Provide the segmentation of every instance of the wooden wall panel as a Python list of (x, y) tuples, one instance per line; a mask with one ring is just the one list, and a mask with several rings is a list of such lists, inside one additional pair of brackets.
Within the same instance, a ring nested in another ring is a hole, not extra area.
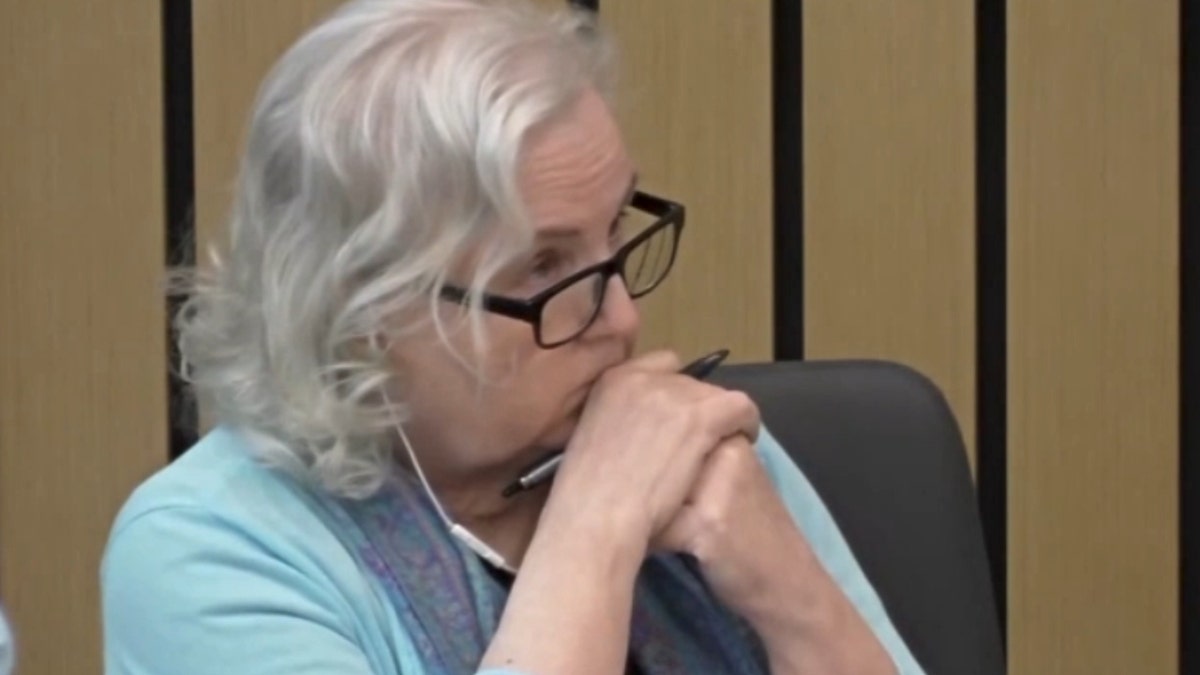
[(645, 348), (667, 346), (678, 350), (685, 358), (723, 346), (733, 349), (730, 362), (768, 360), (773, 356), (772, 255), (771, 4), (760, 0), (659, 0), (644, 2), (601, 1), (601, 16), (618, 38), (623, 66), (618, 108), (631, 153), (638, 162), (645, 186), (686, 204), (689, 216), (677, 263), (668, 281), (642, 302)]
[(166, 461), (166, 369), (163, 282), (164, 240), (160, 15), (158, 2), (124, 3), (100, 0), (0, 3), (0, 101), (0, 334), (0, 595), (15, 623), (21, 675), (100, 673), (99, 559), (116, 511), (136, 483)]
[(974, 17), (972, 3), (948, 0), (913, 3), (848, 0), (805, 3), (803, 16), (804, 102), (804, 289), (806, 358), (871, 357), (902, 361), (926, 373), (945, 391), (970, 449), (974, 444), (975, 388)]
[[(679, 259), (669, 281), (643, 302), (644, 347), (671, 346), (686, 356), (726, 345), (734, 351), (730, 361), (769, 360), (772, 354), (771, 226), (770, 4), (754, 0), (659, 0), (652, 3), (613, 2), (601, 4), (603, 21), (614, 30), (622, 49), (623, 83), (619, 112), (632, 154), (640, 164), (645, 187), (686, 203), (690, 215)], [(262, 0), (250, 3), (233, 0), (207, 0), (194, 4), (198, 229), (200, 241), (218, 241), (224, 224), (237, 153), (254, 92), (271, 63), (301, 31), (339, 3), (329, 0)], [(561, 3), (540, 0), (539, 4), (554, 8)]]
[(199, 263), (206, 262), (204, 253), (209, 244), (222, 244), (241, 147), (253, 100), (263, 77), (283, 51), (306, 29), (341, 4), (340, 0), (257, 0), (250, 2), (235, 0), (201, 0), (193, 3), (194, 114), (196, 189), (196, 225)]
[(1056, 675), (1103, 673), (1174, 675), (1177, 671), (1178, 548), (1177, 543), (1178, 72), (1177, 3), (1166, 0), (1094, 0), (1085, 3), (1009, 0), (1009, 148), (1009, 589), (1011, 672)]

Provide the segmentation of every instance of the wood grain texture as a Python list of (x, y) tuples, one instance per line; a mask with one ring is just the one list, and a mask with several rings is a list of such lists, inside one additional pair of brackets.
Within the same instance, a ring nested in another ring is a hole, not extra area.
[(193, 3), (194, 103), (196, 185), (196, 228), (199, 250), (198, 261), (203, 262), (203, 253), (210, 244), (222, 245), (242, 144), (252, 105), (262, 79), (281, 54), (308, 28), (341, 4), (338, 0), (256, 0), (252, 3), (233, 0), (204, 0)]
[(644, 187), (685, 203), (689, 217), (676, 266), (663, 286), (643, 300), (643, 348), (668, 347), (678, 350), (685, 358), (723, 346), (732, 349), (731, 362), (770, 360), (773, 354), (771, 99), (771, 20), (769, 3), (758, 0), (656, 0), (652, 2), (601, 2), (601, 15), (618, 40), (623, 66), (617, 107), (632, 155), (639, 165)]
[(1171, 675), (1177, 674), (1178, 266), (1178, 6), (1168, 1), (1094, 0), (1084, 3), (1038, 0), (1012, 0), (1008, 3), (1009, 143), (1009, 588), (1011, 672), (1050, 675), (1118, 674)]
[(102, 0), (0, 3), (0, 205), (0, 594), (16, 627), (21, 675), (101, 673), (98, 585), (100, 557), (116, 511), (136, 483), (167, 460), (165, 323), (163, 294), (164, 231), (160, 15), (158, 2), (118, 3)]
[(808, 358), (872, 357), (901, 361), (919, 369), (943, 389), (958, 420), (973, 458), (975, 405), (974, 23), (973, 4), (952, 0), (913, 3), (849, 0), (840, 2), (809, 2), (804, 4), (804, 171), (805, 187), (804, 257), (805, 351)]
[[(646, 188), (684, 202), (690, 212), (679, 259), (668, 281), (643, 302), (644, 348), (670, 346), (686, 356), (726, 345), (734, 351), (731, 360), (769, 360), (772, 354), (771, 275), (770, 16), (768, 3), (746, 0), (660, 0), (653, 3), (612, 2), (603, 4), (602, 19), (615, 33), (622, 50), (623, 80), (619, 114)], [(309, 25), (338, 3), (327, 0), (263, 0), (249, 3), (232, 0), (208, 0), (195, 4), (198, 231), (202, 242), (221, 241), (240, 141), (255, 89), (272, 61)], [(561, 8), (562, 3), (539, 0), (541, 6)]]

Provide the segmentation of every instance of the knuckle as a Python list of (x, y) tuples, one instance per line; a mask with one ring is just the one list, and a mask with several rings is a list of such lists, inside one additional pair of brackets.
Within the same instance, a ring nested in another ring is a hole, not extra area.
[(735, 437), (719, 445), (715, 452), (719, 454), (721, 459), (730, 464), (737, 465), (743, 461), (746, 456), (746, 448), (744, 443), (739, 441), (739, 437)]
[(655, 372), (670, 370), (677, 370), (680, 366), (680, 361), (678, 356), (675, 352), (665, 349), (660, 349), (648, 352), (636, 358), (632, 361), (628, 362), (628, 366), (632, 369)]
[(728, 390), (726, 395), (730, 405), (744, 411), (757, 413), (757, 406), (750, 396), (743, 391), (735, 390)]
[(622, 393), (638, 389), (645, 380), (645, 375), (637, 370), (627, 369), (618, 367), (609, 369), (600, 375), (594, 386), (602, 391)]
[(752, 453), (748, 451), (745, 443), (738, 440), (741, 436), (725, 440), (713, 452), (713, 461), (720, 464), (725, 479), (733, 483), (740, 483), (750, 467), (750, 460)]
[(672, 351), (667, 351), (664, 360), (666, 367), (673, 371), (676, 371), (682, 368), (683, 364), (681, 359), (678, 354)]
[(724, 517), (723, 511), (715, 505), (710, 504), (698, 508), (697, 514), (697, 518), (702, 530), (709, 534), (711, 537), (719, 539), (725, 534), (728, 527), (728, 519)]
[(673, 412), (675, 402), (674, 397), (669, 391), (661, 387), (650, 387), (645, 395), (646, 404), (652, 407), (659, 415), (666, 414)]

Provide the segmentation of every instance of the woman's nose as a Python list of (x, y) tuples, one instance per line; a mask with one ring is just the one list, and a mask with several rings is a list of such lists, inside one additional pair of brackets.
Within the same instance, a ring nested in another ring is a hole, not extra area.
[(624, 281), (619, 275), (614, 275), (608, 280), (604, 295), (603, 303), (596, 324), (602, 324), (602, 330), (606, 333), (612, 333), (624, 338), (631, 338), (636, 336), (640, 328), (640, 315), (636, 304), (628, 291)]

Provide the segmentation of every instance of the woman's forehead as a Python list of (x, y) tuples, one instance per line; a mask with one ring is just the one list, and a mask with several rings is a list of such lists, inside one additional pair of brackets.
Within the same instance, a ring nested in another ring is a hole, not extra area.
[(611, 219), (613, 210), (627, 198), (635, 173), (616, 123), (607, 106), (599, 96), (589, 92), (582, 95), (572, 107), (530, 136), (521, 170), (522, 196), (536, 226), (549, 231), (579, 225), (578, 221), (594, 222), (596, 218)]

